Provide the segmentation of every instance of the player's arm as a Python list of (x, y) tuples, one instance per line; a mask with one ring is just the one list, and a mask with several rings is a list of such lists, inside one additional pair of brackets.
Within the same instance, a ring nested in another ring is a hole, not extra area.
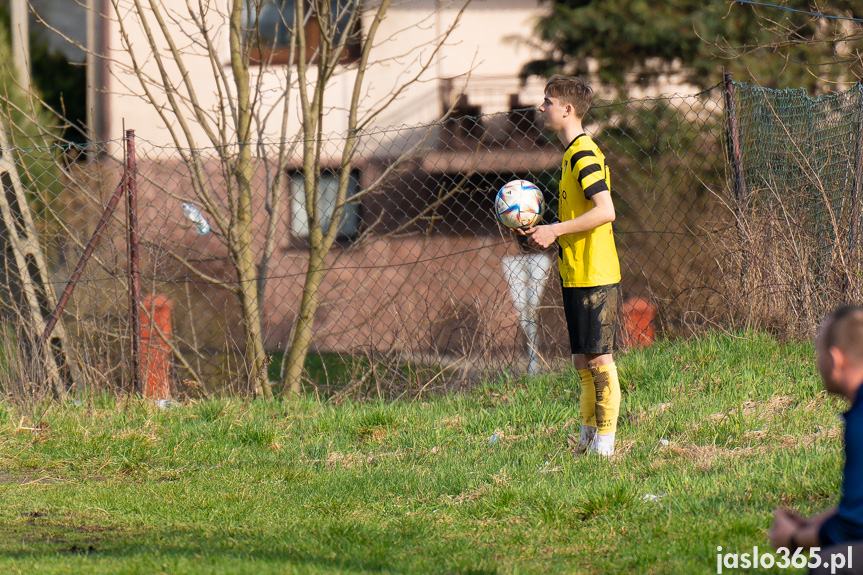
[(541, 248), (547, 248), (560, 236), (591, 230), (615, 220), (616, 215), (610, 191), (606, 189), (591, 196), (593, 207), (583, 214), (573, 219), (552, 224), (536, 226), (525, 231), (524, 234), (530, 236), (530, 243)]

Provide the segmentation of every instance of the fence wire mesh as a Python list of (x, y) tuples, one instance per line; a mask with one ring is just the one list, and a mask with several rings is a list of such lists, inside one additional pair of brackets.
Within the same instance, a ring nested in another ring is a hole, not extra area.
[[(492, 373), (525, 371), (532, 357), (541, 370), (557, 368), (570, 359), (554, 250), (548, 251), (549, 268), (497, 222), (491, 208), (496, 191), (509, 180), (524, 179), (538, 183), (549, 206), (547, 222), (555, 217), (562, 147), (555, 137), (544, 132), (536, 110), (528, 107), (501, 114), (453, 117), (435, 124), (360, 132), (346, 182), (348, 201), (336, 206), (345, 135), (332, 135), (317, 143), (324, 151), (318, 185), (305, 186), (301, 140), (256, 144), (247, 172), (236, 169), (243, 146), (193, 150), (161, 147), (140, 139), (136, 143), (144, 370), (168, 375), (174, 397), (249, 392), (248, 293), (256, 293), (269, 379), (279, 386), (308, 284), (311, 238), (341, 211), (335, 243), (317, 267), (323, 269), (304, 374), (305, 384), (323, 394), (400, 396), (463, 386)], [(618, 217), (613, 225), (622, 267), (623, 310), (619, 346), (643, 345), (652, 329), (673, 337), (722, 318), (728, 304), (722, 293), (722, 235), (735, 225), (725, 196), (725, 120), (720, 89), (698, 95), (595, 104), (584, 124), (606, 154)], [(20, 148), (11, 150), (26, 190), (55, 293), (60, 293), (71, 276), (110, 196), (123, 178), (122, 140), (82, 150)], [(125, 209), (118, 208), (74, 291), (62, 320), (85, 384), (96, 389), (128, 389), (130, 332)], [(251, 217), (245, 221), (229, 216), (240, 201), (243, 178), (251, 181)], [(526, 319), (516, 308), (521, 288), (529, 284), (538, 306)], [(209, 229), (190, 220), (182, 204), (199, 208)], [(525, 261), (534, 262), (527, 283), (517, 277)], [(539, 347), (529, 350), (526, 328)]]
[(839, 303), (859, 300), (861, 295), (859, 239), (861, 182), (863, 178), (863, 88), (858, 84), (847, 91), (813, 99), (802, 90), (776, 90), (736, 83), (732, 86), (735, 92), (736, 142), (739, 150), (733, 198), (741, 242), (736, 257), (738, 273), (729, 277), (748, 298), (747, 305), (739, 310), (751, 322), (788, 335), (810, 335), (822, 316)]

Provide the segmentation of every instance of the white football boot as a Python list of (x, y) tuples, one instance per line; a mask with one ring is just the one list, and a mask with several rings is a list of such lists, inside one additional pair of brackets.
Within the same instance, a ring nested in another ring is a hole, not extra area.
[(596, 434), (594, 442), (589, 447), (590, 452), (607, 457), (614, 455), (614, 451), (615, 433), (613, 432), (608, 434)]

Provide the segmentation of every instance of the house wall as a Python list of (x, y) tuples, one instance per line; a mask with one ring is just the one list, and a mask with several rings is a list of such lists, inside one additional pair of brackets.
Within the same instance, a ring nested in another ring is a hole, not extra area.
[[(505, 93), (524, 91), (523, 101), (538, 105), (542, 91), (535, 82), (522, 90), (515, 77), (523, 64), (541, 54), (513, 38), (530, 36), (532, 24), (541, 9), (537, 0), (474, 0), (463, 13), (460, 24), (438, 52), (434, 52), (435, 40), (456, 20), (463, 0), (415, 0), (393, 3), (378, 32), (372, 60), (366, 71), (362, 112), (367, 113), (398, 92), (398, 96), (372, 124), (376, 126), (409, 125), (432, 122), (441, 116), (441, 78), (456, 78), (456, 90), (475, 84), (485, 86), (477, 91), (483, 113), (503, 110), (509, 104)], [(179, 87), (178, 97), (187, 110), (185, 116), (193, 142), (181, 139), (182, 145), (213, 146), (191, 109), (189, 89), (182, 87), (183, 71), (170, 53), (168, 39), (162, 35), (152, 14), (144, 22), (135, 15), (131, 0), (120, 0), (117, 13), (108, 22), (110, 80), (104, 98), (110, 101), (110, 123), (108, 132), (121, 138), (123, 126), (156, 145), (174, 145), (170, 129), (182, 130), (182, 122), (168, 116), (161, 118), (153, 106), (141, 100), (145, 89), (129, 70), (134, 59), (147, 75), (146, 87), (161, 106), (168, 102), (160, 87), (162, 73), (147, 43), (147, 25), (156, 41), (170, 82)], [(165, 21), (177, 48), (182, 51), (186, 75), (208, 123), (216, 126), (220, 97), (214, 74), (224, 74), (232, 91), (227, 24), (227, 0), (211, 0), (204, 21), (213, 39), (218, 66), (214, 69), (201, 42), (200, 27), (194, 24), (184, 4), (164, 1)], [(265, 109), (272, 111), (261, 134), (267, 138), (278, 138), (284, 106), (281, 98), (294, 71), (288, 66), (254, 67), (251, 82)], [(327, 92), (323, 134), (344, 132), (346, 125), (346, 113), (356, 72), (347, 68), (336, 74)], [(288, 114), (288, 135), (300, 128), (296, 91), (292, 91)], [(418, 74), (420, 79), (399, 92), (399, 87)], [(367, 33), (372, 13), (365, 13), (363, 26)], [(228, 125), (224, 138), (229, 141), (234, 137)], [(308, 71), (310, 79), (318, 72), (314, 67)], [(373, 9), (373, 1), (365, 5)]]
[[(427, 356), (467, 353), (488, 358), (518, 355), (524, 348), (501, 260), (520, 251), (510, 234), (500, 232), (491, 215), (491, 200), (500, 181), (479, 173), (467, 184), (459, 173), (445, 174), (434, 168), (434, 153), (424, 158), (433, 164), (412, 163), (404, 173), (391, 173), (380, 190), (363, 198), (360, 207), (365, 227), (374, 231), (362, 244), (340, 243), (329, 254), (324, 266), (330, 269), (320, 290), (322, 304), (315, 319), (314, 348), (323, 351), (399, 352)], [(176, 195), (181, 190), (191, 190), (187, 168), (181, 160), (142, 160), (138, 162), (138, 215), (141, 240), (146, 256), (142, 258), (142, 292), (165, 295), (174, 300), (174, 335), (186, 348), (222, 349), (242, 343), (241, 312), (237, 298), (229, 292), (235, 277), (221, 232), (212, 214), (206, 214), (212, 230), (200, 236), (182, 214), (179, 203), (193, 199)], [(308, 260), (304, 239), (291, 235), (289, 214), (279, 219), (263, 305), (266, 346), (273, 351), (282, 348), (288, 340), (299, 307)], [(430, 204), (439, 190), (457, 186), (461, 192), (417, 224), (401, 229), (396, 237), (380, 237), (404, 225), (405, 220)], [(201, 162), (210, 188), (220, 192), (219, 203), (225, 203), (231, 187), (215, 157)], [(261, 253), (268, 218), (261, 195), (254, 197), (253, 242), (255, 251)], [(387, 164), (371, 161), (361, 169), (361, 188), (381, 176)], [(226, 282), (223, 288), (202, 280), (191, 269)], [(255, 182), (264, 182), (267, 168), (257, 163)], [(412, 193), (404, 187), (405, 174), (410, 174)], [(558, 162), (550, 153), (546, 157), (549, 169)], [(556, 338), (548, 337), (543, 345), (557, 345)]]

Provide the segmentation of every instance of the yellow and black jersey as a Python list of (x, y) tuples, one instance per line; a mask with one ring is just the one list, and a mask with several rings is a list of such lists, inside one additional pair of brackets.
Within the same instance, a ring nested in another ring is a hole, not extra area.
[[(620, 268), (611, 223), (607, 223), (591, 230), (558, 237), (559, 251), (559, 269), (564, 287), (590, 287), (613, 284), (620, 281)], [(597, 193), (610, 190), (610, 176), (603, 153), (588, 135), (582, 134), (570, 143), (563, 156), (561, 177), (559, 185), (559, 220), (564, 221), (573, 219), (585, 213), (594, 206), (590, 198)]]

